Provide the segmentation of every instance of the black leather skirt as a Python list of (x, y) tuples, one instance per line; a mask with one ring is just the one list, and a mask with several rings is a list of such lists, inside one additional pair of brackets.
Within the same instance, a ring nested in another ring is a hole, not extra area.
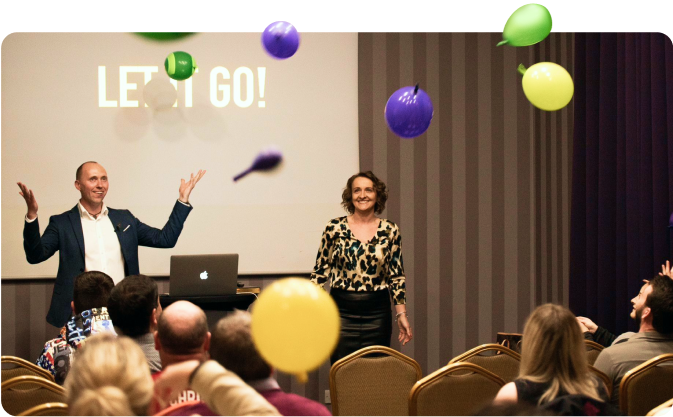
[(341, 328), (339, 342), (330, 359), (331, 364), (344, 357), (362, 348), (375, 345), (381, 345), (390, 347), (392, 330), (392, 316), (389, 292), (387, 289), (376, 291), (349, 291), (331, 288), (330, 293), (338, 308), (341, 320)]

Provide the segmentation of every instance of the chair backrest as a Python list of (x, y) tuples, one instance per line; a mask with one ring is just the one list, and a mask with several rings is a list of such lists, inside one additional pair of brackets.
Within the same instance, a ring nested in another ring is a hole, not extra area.
[(521, 353), (522, 334), (518, 333), (512, 333), (498, 332), (496, 336), (496, 343), (500, 345), (504, 346), (518, 353)]
[(412, 359), (390, 348), (382, 346), (371, 346), (357, 351), (341, 359), (333, 364), (330, 370), (330, 389), (333, 415), (408, 415), (408, 398), (409, 392), (413, 386), (422, 376), (420, 365)]
[(65, 403), (65, 390), (60, 386), (43, 378), (34, 376), (20, 376), (7, 381), (3, 382), (0, 389), (2, 406), (6, 412), (13, 415), (17, 415), (38, 405), (56, 402)]
[(604, 373), (591, 365), (589, 365), (589, 370), (601, 380), (604, 384), (606, 388), (608, 398), (611, 398), (612, 394), (612, 390), (613, 388), (611, 379)]
[(603, 346), (593, 341), (585, 340), (586, 349), (589, 365), (593, 365), (595, 363), (596, 359), (600, 353), (604, 348)]
[(17, 415), (19, 416), (70, 416), (67, 404), (58, 402), (60, 403), (47, 403), (36, 406)]
[(467, 362), (475, 364), (493, 373), (503, 379), (506, 383), (511, 382), (518, 377), (521, 358), (520, 354), (499, 344), (484, 344), (468, 351), (452, 359), (448, 364), (463, 362)]
[(632, 369), (623, 376), (620, 386), (620, 408), (622, 412), (628, 415), (644, 415), (649, 411), (658, 405), (673, 397), (673, 354), (664, 354), (656, 357)]
[(443, 367), (422, 379), (416, 383), (409, 394), (409, 415), (472, 415), (494, 399), (501, 387), (505, 384), (504, 380), (493, 373), (473, 363), (458, 362)]
[(50, 372), (32, 363), (21, 358), (13, 356), (1, 356), (0, 361), (2, 366), (1, 373), (1, 381), (4, 382), (19, 376), (36, 376), (48, 379), (49, 381), (54, 382), (54, 377)]
[(673, 398), (656, 407), (647, 413), (647, 416), (654, 416), (658, 413), (667, 408), (669, 408), (673, 407)]

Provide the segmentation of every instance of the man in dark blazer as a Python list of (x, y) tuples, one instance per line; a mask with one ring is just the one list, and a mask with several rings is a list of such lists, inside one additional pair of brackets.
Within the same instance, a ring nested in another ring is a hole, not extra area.
[(28, 262), (34, 264), (48, 260), (58, 249), (59, 253), (59, 266), (50, 306), (46, 319), (53, 326), (62, 327), (71, 315), (70, 304), (73, 299), (74, 278), (86, 270), (101, 270), (118, 282), (126, 276), (139, 274), (138, 246), (170, 248), (175, 246), (187, 217), (192, 208), (188, 201), (191, 190), (206, 172), (200, 170), (187, 181), (181, 180), (178, 199), (166, 224), (162, 229), (153, 228), (141, 222), (127, 210), (118, 210), (106, 207), (103, 201), (109, 186), (106, 170), (99, 164), (92, 161), (83, 164), (77, 169), (75, 187), (82, 194), (79, 203), (72, 209), (59, 215), (52, 216), (44, 233), (40, 238), (37, 216), (38, 206), (33, 192), (23, 183), (18, 183), (28, 208), (24, 226), (24, 248)]

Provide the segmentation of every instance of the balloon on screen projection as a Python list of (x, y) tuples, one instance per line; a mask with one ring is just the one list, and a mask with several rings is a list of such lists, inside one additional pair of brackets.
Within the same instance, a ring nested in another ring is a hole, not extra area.
[(317, 368), (327, 360), (336, 346), (339, 337), (340, 321), (337, 306), (330, 296), (321, 288), (304, 278), (286, 278), (276, 281), (264, 289), (253, 306), (251, 328), (252, 338), (259, 353), (270, 365), (286, 373), (294, 374), (301, 383), (307, 382), (307, 373)]
[(164, 63), (166, 71), (169, 77), (179, 81), (185, 80), (191, 77), (197, 69), (196, 63), (193, 57), (188, 53), (180, 51), (176, 51), (168, 55)]
[(259, 153), (253, 162), (250, 168), (247, 169), (234, 177), (234, 181), (237, 181), (248, 174), (254, 171), (269, 171), (277, 167), (281, 163), (283, 158), (280, 150), (274, 147), (269, 147)]
[(388, 100), (384, 111), (384, 115), (387, 124), (391, 131), (402, 138), (408, 139), (417, 137), (424, 133), (429, 127), (434, 114), (432, 102), (426, 92), (419, 88), (418, 84), (414, 86), (403, 87), (392, 94)]
[(136, 34), (145, 38), (158, 41), (169, 41), (181, 39), (190, 35), (194, 34), (194, 32), (138, 32)]
[(503, 40), (497, 46), (505, 44), (512, 46), (529, 46), (537, 43), (545, 39), (549, 34), (552, 28), (552, 19), (548, 9), (541, 5), (537, 4), (529, 4), (521, 7), (514, 12), (507, 21), (503, 31)]
[(267, 26), (262, 35), (262, 44), (267, 53), (274, 58), (279, 59), (286, 59), (294, 55), (298, 49), (300, 40), (299, 35), (295, 27), (290, 23), (282, 21), (278, 21)]
[(536, 107), (542, 110), (549, 111), (554, 111), (562, 109), (569, 103), (573, 96), (574, 92), (574, 83), (569, 73), (561, 66), (555, 63), (549, 62), (543, 62), (532, 65), (528, 70), (521, 63), (517, 69), (523, 75), (522, 86), (524, 92), (528, 100)]
[(169, 80), (160, 78), (153, 78), (143, 87), (143, 98), (148, 107), (152, 108), (154, 110), (161, 110), (169, 108), (173, 106), (177, 99), (177, 90), (171, 83)]

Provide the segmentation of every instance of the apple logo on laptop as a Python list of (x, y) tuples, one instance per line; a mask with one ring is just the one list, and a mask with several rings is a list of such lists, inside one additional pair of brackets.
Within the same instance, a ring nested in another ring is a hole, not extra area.
[(208, 275), (207, 271), (205, 271), (200, 274), (200, 278), (203, 280), (208, 279)]

